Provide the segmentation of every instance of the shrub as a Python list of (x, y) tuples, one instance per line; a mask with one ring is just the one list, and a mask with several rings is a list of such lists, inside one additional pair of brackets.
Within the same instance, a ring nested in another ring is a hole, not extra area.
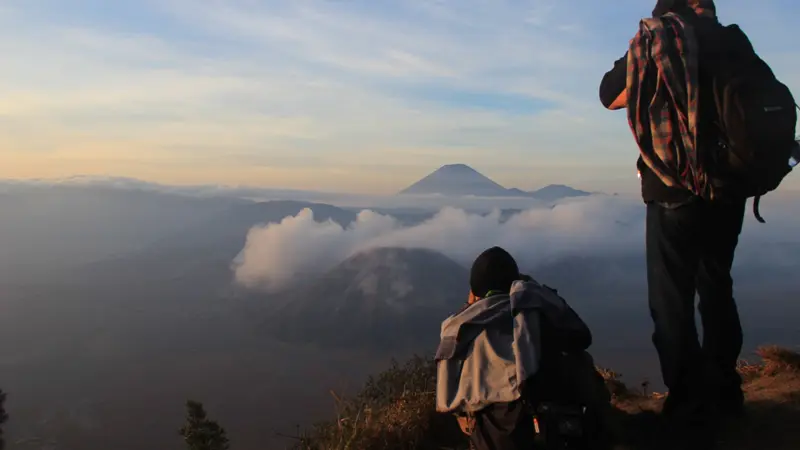
[(320, 423), (313, 427), (309, 433), (299, 437), (294, 450), (415, 450), (465, 447), (465, 438), (461, 433), (453, 416), (435, 413), (435, 397), (436, 367), (432, 359), (416, 356), (402, 366), (394, 361), (389, 369), (374, 377), (370, 377), (360, 392), (352, 398), (341, 398), (334, 394), (338, 413), (335, 421)]

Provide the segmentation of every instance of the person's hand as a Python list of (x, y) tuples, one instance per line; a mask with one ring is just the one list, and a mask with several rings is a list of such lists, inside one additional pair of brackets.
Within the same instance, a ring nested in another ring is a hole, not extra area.
[(623, 91), (614, 101), (608, 108), (610, 110), (616, 110), (623, 109), (627, 107), (627, 92)]

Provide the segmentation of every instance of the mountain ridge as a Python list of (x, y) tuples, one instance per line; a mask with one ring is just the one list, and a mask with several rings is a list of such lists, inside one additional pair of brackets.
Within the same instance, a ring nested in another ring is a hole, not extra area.
[(473, 168), (465, 164), (446, 164), (399, 192), (398, 195), (440, 195), (463, 196), (500, 197), (524, 197), (548, 201), (554, 201), (564, 198), (588, 196), (593, 194), (561, 184), (551, 184), (534, 191), (526, 191), (516, 188), (506, 188)]

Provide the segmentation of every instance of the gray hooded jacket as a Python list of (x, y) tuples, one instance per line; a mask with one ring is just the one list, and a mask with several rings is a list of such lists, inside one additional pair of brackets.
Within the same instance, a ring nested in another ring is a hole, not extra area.
[(538, 371), (542, 355), (541, 322), (542, 317), (557, 327), (588, 330), (583, 323), (555, 291), (534, 281), (515, 281), (509, 293), (484, 298), (445, 320), (441, 327), (441, 340), (436, 354), (437, 372), (436, 409), (440, 412), (476, 412), (491, 404), (512, 402), (521, 398), (521, 384)]

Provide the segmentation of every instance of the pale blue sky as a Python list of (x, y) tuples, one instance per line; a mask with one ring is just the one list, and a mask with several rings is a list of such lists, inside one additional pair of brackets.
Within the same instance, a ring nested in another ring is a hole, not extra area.
[[(444, 163), (467, 163), (506, 185), (529, 189), (556, 182), (594, 190), (636, 190), (635, 149), (623, 112), (605, 112), (596, 96), (600, 77), (624, 51), (641, 17), (650, 13), (656, 0), (600, 2), (585, 0), (403, 0), (258, 1), (254, 0), (6, 0), (0, 3), (0, 97), (0, 178), (57, 177), (79, 174), (127, 176), (168, 183), (242, 184), (359, 192), (394, 192)], [(795, 90), (800, 89), (800, 66), (793, 28), (800, 6), (788, 0), (718, 1), (721, 21), (739, 23), (781, 78)]]

